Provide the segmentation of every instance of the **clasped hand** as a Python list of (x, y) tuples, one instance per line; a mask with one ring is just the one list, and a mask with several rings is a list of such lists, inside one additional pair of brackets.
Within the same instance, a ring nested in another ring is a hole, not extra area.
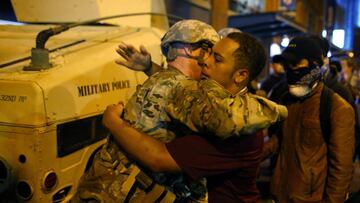
[(120, 122), (121, 123), (123, 123), (121, 116), (122, 115), (124, 110), (124, 106), (123, 102), (119, 102), (118, 104), (114, 104), (108, 105), (103, 115), (103, 117), (102, 122), (105, 127), (109, 129)]

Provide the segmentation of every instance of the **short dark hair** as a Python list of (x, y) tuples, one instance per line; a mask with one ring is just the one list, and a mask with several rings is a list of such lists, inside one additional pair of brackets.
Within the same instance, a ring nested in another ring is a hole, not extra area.
[(243, 32), (239, 33), (235, 32), (230, 34), (226, 36), (239, 44), (239, 47), (235, 50), (233, 54), (235, 57), (236, 62), (235, 63), (237, 70), (243, 67), (248, 69), (250, 73), (249, 80), (250, 81), (256, 78), (261, 72), (265, 66), (266, 62), (266, 56), (264, 48), (259, 40), (249, 34)]

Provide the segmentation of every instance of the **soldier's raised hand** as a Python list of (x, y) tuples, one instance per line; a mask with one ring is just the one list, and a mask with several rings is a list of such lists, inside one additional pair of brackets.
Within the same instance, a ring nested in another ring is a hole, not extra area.
[(140, 51), (138, 50), (133, 46), (128, 44), (122, 43), (118, 45), (118, 49), (116, 49), (117, 53), (125, 60), (116, 60), (116, 63), (127, 67), (130, 69), (137, 71), (147, 71), (151, 68), (152, 64), (151, 60), (151, 56), (150, 54), (142, 44), (140, 47)]

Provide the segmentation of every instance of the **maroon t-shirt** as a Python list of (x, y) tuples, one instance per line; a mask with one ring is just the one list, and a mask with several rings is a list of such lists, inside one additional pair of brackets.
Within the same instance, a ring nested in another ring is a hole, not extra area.
[(218, 139), (206, 140), (200, 136), (196, 135), (190, 135), (175, 139), (171, 142), (166, 144), (167, 149), (182, 170), (191, 178), (195, 180), (203, 177), (207, 177), (207, 186), (209, 194), (209, 202), (239, 203), (244, 202), (248, 203), (260, 202), (260, 197), (259, 192), (256, 186), (256, 179), (259, 169), (259, 165), (261, 161), (261, 157), (263, 144), (263, 134), (260, 132), (253, 135), (246, 135), (239, 137), (227, 139), (223, 141)]

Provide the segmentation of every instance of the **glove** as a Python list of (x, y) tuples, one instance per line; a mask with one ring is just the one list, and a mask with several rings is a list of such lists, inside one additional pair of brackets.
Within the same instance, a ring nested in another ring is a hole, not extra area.
[(132, 70), (145, 72), (150, 70), (152, 65), (151, 59), (151, 55), (150, 54), (142, 44), (140, 47), (140, 51), (137, 50), (134, 46), (123, 43), (119, 45), (118, 46), (117, 52), (124, 60), (116, 60), (116, 64), (122, 65)]

